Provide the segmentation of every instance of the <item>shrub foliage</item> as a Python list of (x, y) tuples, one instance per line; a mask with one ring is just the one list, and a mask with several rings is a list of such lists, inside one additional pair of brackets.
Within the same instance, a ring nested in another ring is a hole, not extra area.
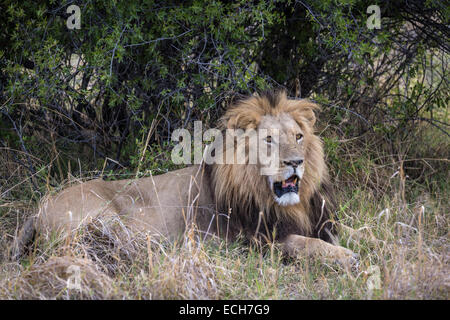
[[(195, 119), (212, 125), (231, 101), (239, 96), (270, 88), (285, 88), (292, 97), (309, 97), (320, 103), (345, 138), (360, 136), (367, 132), (376, 133), (385, 141), (389, 151), (395, 154), (401, 151), (402, 142), (423, 122), (434, 126), (448, 136), (447, 114), (448, 94), (449, 8), (444, 1), (397, 1), (379, 2), (381, 17), (380, 29), (370, 29), (366, 23), (372, 14), (366, 11), (371, 3), (356, 0), (334, 1), (200, 1), (56, 1), (4, 0), (1, 5), (0, 60), (0, 148), (21, 151), (11, 159), (37, 181), (48, 175), (46, 164), (56, 162), (51, 176), (62, 180), (70, 170), (79, 166), (78, 158), (82, 155), (83, 170), (128, 168), (134, 170), (140, 161), (147, 167), (166, 167), (172, 129), (190, 127)], [(69, 29), (66, 22), (73, 14), (66, 9), (75, 3), (80, 9), (81, 29)], [(38, 156), (42, 161), (35, 161), (32, 155)], [(8, 180), (8, 173), (4, 173), (2, 179)]]

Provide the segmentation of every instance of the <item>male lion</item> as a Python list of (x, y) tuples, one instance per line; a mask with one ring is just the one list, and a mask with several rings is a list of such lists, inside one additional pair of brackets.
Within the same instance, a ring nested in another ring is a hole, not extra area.
[(313, 255), (333, 259), (349, 267), (356, 262), (353, 252), (340, 246), (332, 244), (335, 232), (330, 219), (333, 204), (326, 192), (329, 186), (327, 167), (325, 163), (321, 141), (312, 131), (316, 120), (314, 112), (318, 106), (306, 100), (289, 100), (284, 92), (273, 92), (250, 97), (239, 102), (227, 110), (219, 123), (219, 129), (265, 129), (266, 135), (258, 137), (258, 143), (280, 150), (278, 168), (267, 175), (261, 175), (262, 163), (249, 164), (247, 156), (245, 164), (216, 163), (196, 165), (153, 177), (116, 181), (93, 180), (73, 186), (43, 201), (35, 220), (26, 224), (18, 238), (16, 246), (19, 250), (31, 237), (32, 229), (44, 235), (50, 232), (71, 232), (95, 219), (118, 218), (129, 230), (149, 233), (164, 239), (173, 239), (183, 233), (187, 226), (192, 225), (203, 235), (215, 235), (232, 240), (240, 234), (250, 240), (255, 238), (278, 243), (283, 251), (292, 257)]

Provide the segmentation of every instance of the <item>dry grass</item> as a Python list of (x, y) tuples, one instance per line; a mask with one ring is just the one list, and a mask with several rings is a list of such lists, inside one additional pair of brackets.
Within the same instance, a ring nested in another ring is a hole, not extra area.
[[(430, 164), (435, 172), (422, 180), (410, 178), (399, 170), (399, 164), (380, 156), (371, 158), (363, 147), (351, 148), (345, 143), (341, 143), (335, 153), (343, 160), (333, 168), (340, 206), (339, 217), (347, 225), (361, 231), (361, 239), (356, 239), (344, 234), (340, 243), (360, 254), (360, 271), (351, 274), (337, 266), (312, 259), (284, 260), (275, 245), (264, 249), (216, 240), (206, 242), (198, 241), (194, 230), (190, 229), (175, 243), (159, 243), (145, 234), (121, 237), (126, 233), (119, 221), (95, 221), (67, 239), (38, 239), (28, 256), (18, 263), (7, 261), (6, 250), (18, 228), (32, 211), (34, 201), (0, 200), (0, 299), (448, 299), (450, 286), (450, 248), (448, 236), (449, 216), (448, 200), (449, 196), (447, 163)], [(437, 145), (442, 149), (442, 141), (436, 141)], [(368, 150), (375, 147), (367, 143)], [(443, 152), (449, 147), (447, 141)]]
[[(96, 299), (284, 299), (346, 299), (391, 298), (448, 299), (450, 283), (448, 236), (446, 232), (449, 219), (436, 208), (429, 207), (423, 215), (422, 207), (417, 205), (401, 213), (395, 207), (387, 210), (364, 212), (364, 218), (353, 222), (362, 229), (370, 231), (378, 240), (374, 243), (362, 240), (357, 243), (344, 236), (342, 242), (361, 255), (361, 267), (358, 273), (347, 273), (336, 265), (327, 265), (315, 260), (284, 261), (278, 251), (274, 248), (262, 251), (254, 248), (247, 248), (239, 243), (226, 245), (220, 241), (204, 243), (195, 239), (195, 233), (189, 232), (176, 244), (159, 244), (142, 234), (126, 240), (114, 238), (114, 232), (104, 225), (90, 225), (69, 240), (43, 240), (21, 264), (5, 261), (1, 264), (0, 277), (0, 298), (7, 299), (36, 298), (40, 299), (71, 298)], [(80, 289), (69, 289), (70, 277), (74, 275), (73, 266), (78, 266), (80, 270)], [(368, 284), (378, 271), (380, 276), (380, 288), (369, 291)], [(367, 202), (373, 200), (371, 196), (365, 195)], [(353, 199), (358, 202), (364, 199)]]

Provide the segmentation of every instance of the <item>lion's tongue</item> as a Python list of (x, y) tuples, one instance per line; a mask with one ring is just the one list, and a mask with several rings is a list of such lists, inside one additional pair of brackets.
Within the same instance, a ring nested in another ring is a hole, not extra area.
[(293, 187), (295, 187), (295, 178), (291, 178), (293, 179), (289, 179), (282, 182), (282, 188), (286, 188), (290, 186)]

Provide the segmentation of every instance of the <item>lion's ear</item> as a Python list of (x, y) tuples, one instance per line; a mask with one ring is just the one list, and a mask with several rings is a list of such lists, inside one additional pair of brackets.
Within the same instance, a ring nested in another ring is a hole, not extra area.
[(320, 110), (320, 106), (307, 100), (301, 100), (299, 101), (295, 101), (289, 105), (289, 112), (299, 124), (306, 121), (311, 128), (315, 125), (316, 121), (315, 111)]
[(310, 109), (306, 109), (302, 112), (301, 113), (304, 118), (308, 121), (311, 127), (313, 127), (314, 126), (316, 121), (316, 117), (314, 112), (313, 109), (309, 108)]

